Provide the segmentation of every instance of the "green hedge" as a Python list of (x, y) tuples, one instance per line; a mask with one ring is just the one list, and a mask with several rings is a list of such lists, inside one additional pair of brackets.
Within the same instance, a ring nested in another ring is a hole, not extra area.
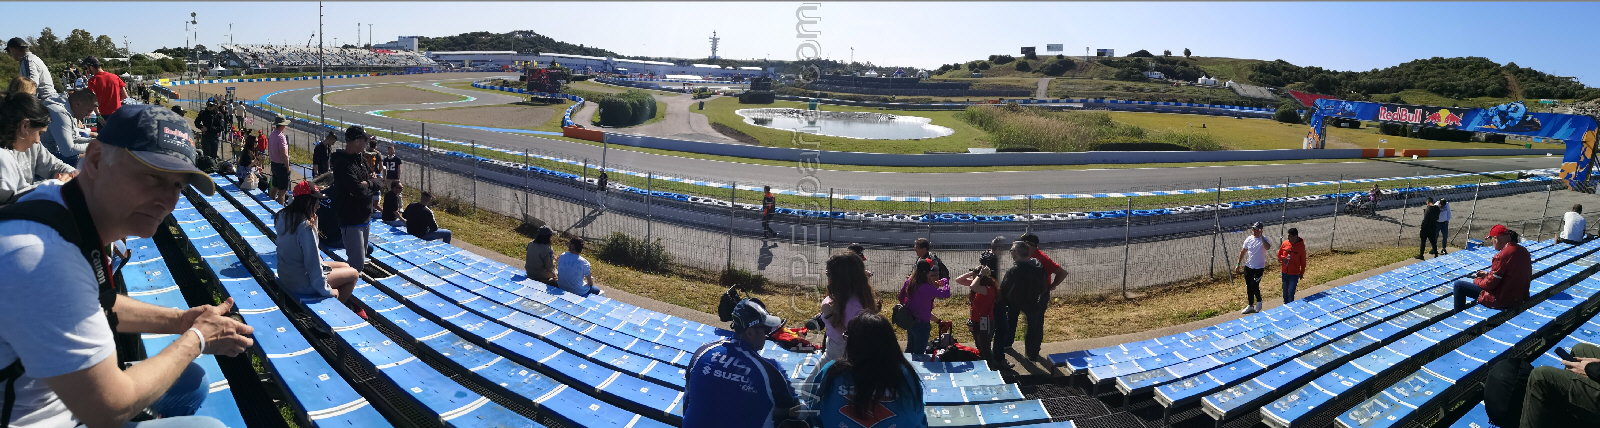
[(618, 127), (636, 125), (649, 120), (655, 116), (656, 110), (656, 103), (653, 96), (643, 91), (629, 90), (622, 93), (608, 94), (591, 101), (595, 102), (599, 109), (598, 114), (600, 125)]

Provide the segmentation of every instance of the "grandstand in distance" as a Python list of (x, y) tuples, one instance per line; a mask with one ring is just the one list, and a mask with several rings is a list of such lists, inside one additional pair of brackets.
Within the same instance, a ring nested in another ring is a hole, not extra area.
[(319, 52), (318, 48), (272, 45), (242, 45), (224, 44), (222, 48), (221, 57), (222, 65), (231, 68), (243, 68), (255, 73), (315, 71), (324, 60), (328, 68), (334, 70), (373, 70), (438, 66), (436, 62), (424, 55), (413, 51), (381, 49), (345, 48), (327, 48)]

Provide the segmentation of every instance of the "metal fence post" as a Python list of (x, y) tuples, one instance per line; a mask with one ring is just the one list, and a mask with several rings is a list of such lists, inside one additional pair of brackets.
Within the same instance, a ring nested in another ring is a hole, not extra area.
[(1475, 218), (1476, 207), (1479, 197), (1479, 192), (1481, 189), (1481, 184), (1474, 184), (1474, 194), (1470, 212), (1465, 231), (1463, 231), (1462, 236), (1465, 236), (1464, 241), (1463, 248), (1465, 248), (1465, 240), (1470, 240), (1470, 235)]
[[(1404, 194), (1402, 200), (1401, 215), (1397, 232), (1397, 244), (1403, 242), (1403, 236), (1409, 203), (1409, 197), (1412, 192), (1406, 191)], [(1410, 181), (1408, 178), (1407, 182), (1407, 186), (1406, 190), (1410, 190)], [(1374, 211), (1377, 208), (1375, 204)]]
[(1284, 186), (1284, 196), (1282, 209), (1280, 217), (1280, 235), (1287, 236), (1287, 211), (1289, 203), (1290, 193), (1290, 177), (1286, 175)]
[(734, 232), (733, 228), (734, 222), (735, 205), (737, 186), (736, 182), (730, 182), (730, 193), (728, 215), (728, 227), (726, 232), (727, 236), (727, 261), (725, 265), (725, 269), (732, 268), (733, 236)]
[[(1552, 193), (1553, 186), (1547, 185), (1547, 197), (1545, 201), (1544, 206), (1541, 212), (1539, 231), (1536, 240), (1543, 238), (1543, 234), (1547, 220), (1547, 214)], [(1580, 235), (1583, 233), (1580, 230)]]
[(1025, 230), (1028, 234), (1032, 232), (1032, 226), (1033, 212), (1032, 201), (1033, 199), (1031, 194), (1025, 198), (1027, 217), (1025, 217)]
[[(933, 216), (934, 205), (933, 202), (933, 195), (930, 191), (928, 194), (928, 214), (930, 217)], [(932, 241), (932, 234), (934, 225), (932, 221), (928, 221), (927, 238), (930, 241)]]
[(1218, 249), (1217, 245), (1218, 241), (1218, 236), (1221, 232), (1221, 225), (1220, 220), (1221, 204), (1222, 180), (1219, 176), (1215, 193), (1216, 201), (1213, 207), (1214, 217), (1214, 232), (1212, 235), (1212, 240), (1210, 264), (1210, 273), (1211, 277), (1215, 278), (1215, 263), (1217, 256)]
[(477, 145), (475, 141), (471, 141), (472, 165), (473, 165), (472, 174), (472, 200), (473, 212), (476, 212), (478, 201), (477, 182), (478, 184), (478, 168), (479, 161), (476, 156), (476, 149)]
[(1121, 288), (1121, 293), (1124, 299), (1128, 298), (1127, 289), (1128, 266), (1129, 262), (1130, 254), (1131, 223), (1134, 197), (1127, 197), (1127, 208), (1124, 212), (1125, 222), (1124, 247)]
[(530, 172), (531, 168), (530, 154), (524, 149), (524, 161), (521, 169), (524, 171), (524, 200), (523, 219), (519, 219), (525, 221), (528, 216), (530, 208), (531, 186), (531, 176)]
[(646, 208), (646, 242), (653, 242), (652, 238), (653, 226), (653, 172), (649, 172), (647, 175), (647, 179)]
[(834, 215), (834, 199), (835, 189), (830, 187), (830, 190), (828, 200), (828, 235), (826, 247), (827, 252), (826, 256), (831, 256), (832, 252), (833, 232), (833, 227), (835, 222)]
[(1339, 215), (1339, 211), (1341, 199), (1343, 199), (1342, 186), (1344, 179), (1344, 175), (1341, 175), (1339, 180), (1336, 184), (1336, 192), (1333, 198), (1333, 219), (1331, 228), (1329, 241), (1330, 245), (1330, 252), (1336, 251), (1336, 244), (1337, 222)]

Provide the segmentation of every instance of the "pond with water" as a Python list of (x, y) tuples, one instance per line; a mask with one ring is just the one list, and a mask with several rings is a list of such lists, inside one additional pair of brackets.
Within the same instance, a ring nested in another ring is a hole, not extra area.
[(789, 108), (763, 108), (759, 109), (742, 109), (735, 111), (749, 124), (777, 129), (798, 131), (812, 134), (850, 138), (882, 140), (901, 140), (935, 138), (953, 134), (953, 129), (931, 124), (931, 118), (868, 112), (811, 111)]

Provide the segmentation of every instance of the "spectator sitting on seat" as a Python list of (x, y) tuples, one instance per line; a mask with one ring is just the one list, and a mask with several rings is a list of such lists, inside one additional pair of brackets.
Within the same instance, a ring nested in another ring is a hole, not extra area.
[(558, 274), (557, 279), (557, 286), (565, 291), (582, 296), (590, 294), (604, 294), (594, 284), (592, 279), (590, 262), (581, 256), (585, 243), (583, 239), (574, 237), (567, 241), (568, 251), (562, 254), (557, 261)]
[(364, 320), (368, 317), (351, 292), (360, 276), (356, 270), (345, 263), (321, 260), (316, 225), (317, 220), (316, 211), (323, 196), (320, 190), (310, 182), (301, 181), (294, 187), (292, 201), (275, 216), (276, 243), (278, 248), (278, 284), (287, 291), (298, 296), (319, 296), (337, 298)]
[(0, 95), (0, 204), (8, 204), (48, 179), (67, 180), (78, 173), (76, 169), (50, 154), (40, 142), (42, 133), (52, 122), (47, 110), (31, 95), (21, 92)]
[(847, 336), (853, 338), (845, 345), (844, 359), (824, 362), (806, 383), (812, 386), (811, 394), (817, 398), (813, 407), (819, 427), (915, 427), (928, 426), (920, 377), (901, 352), (890, 322), (877, 313), (869, 312), (853, 319), (848, 323)]
[[(10, 376), (0, 376), (13, 406), (7, 410), (13, 426), (120, 427), (156, 426), (221, 427), (211, 417), (175, 418), (195, 413), (210, 389), (203, 369), (192, 361), (201, 354), (234, 356), (252, 346), (251, 328), (226, 316), (233, 306), (231, 298), (220, 305), (183, 309), (154, 306), (113, 292), (116, 273), (99, 250), (126, 236), (152, 237), (173, 209), (184, 187), (193, 186), (207, 195), (215, 192), (211, 181), (195, 167), (191, 132), (180, 117), (152, 105), (125, 106), (112, 116), (84, 153), (82, 174), (69, 182), (44, 184), (1, 212), (16, 219), (0, 222), (0, 272), (0, 364)], [(112, 332), (172, 335), (174, 340), (152, 357), (125, 368), (118, 364)], [(128, 424), (131, 419), (145, 411), (168, 417), (161, 421)]]
[(1520, 426), (1526, 428), (1589, 426), (1600, 420), (1600, 347), (1586, 343), (1580, 343), (1572, 347), (1570, 352), (1576, 361), (1562, 361), (1563, 367), (1544, 366), (1535, 368), (1529, 375), (1522, 407)]
[(843, 359), (848, 339), (844, 335), (845, 325), (862, 313), (877, 313), (879, 309), (871, 288), (862, 259), (854, 253), (847, 252), (832, 256), (825, 264), (826, 294), (820, 305), (819, 315), (824, 321), (826, 328), (826, 342), (824, 359), (830, 361)]
[(906, 352), (913, 354), (924, 353), (928, 344), (933, 316), (932, 312), (934, 300), (948, 298), (950, 294), (949, 279), (938, 275), (937, 262), (931, 258), (924, 258), (915, 265), (914, 273), (906, 279), (896, 298), (911, 315), (913, 324), (907, 331), (907, 343)]
[(796, 417), (802, 406), (794, 396), (788, 378), (774, 361), (759, 354), (769, 335), (783, 325), (783, 319), (769, 314), (756, 299), (743, 299), (732, 308), (734, 336), (706, 344), (697, 349), (687, 367), (683, 401), (683, 427), (776, 427), (783, 421)]
[(556, 270), (555, 255), (551, 246), (551, 239), (554, 234), (553, 230), (547, 225), (538, 229), (533, 240), (528, 243), (526, 248), (525, 273), (527, 278), (553, 285), (558, 275)]
[(386, 192), (383, 194), (382, 211), (382, 221), (386, 224), (397, 227), (407, 225), (406, 218), (400, 212), (400, 206), (402, 197), (403, 185), (400, 181), (392, 181)]
[(1575, 245), (1585, 242), (1593, 238), (1593, 236), (1586, 233), (1587, 222), (1582, 214), (1583, 206), (1580, 204), (1574, 204), (1569, 212), (1563, 214), (1563, 223), (1561, 236), (1559, 237), (1558, 242)]
[(1473, 273), (1473, 281), (1457, 280), (1454, 284), (1454, 307), (1459, 310), (1466, 306), (1465, 299), (1471, 296), (1479, 303), (1489, 308), (1501, 310), (1513, 308), (1522, 303), (1528, 296), (1532, 273), (1531, 255), (1519, 242), (1519, 235), (1502, 225), (1497, 224), (1491, 228), (1486, 239), (1491, 239), (1497, 254), (1493, 256), (1490, 270)]
[(81, 120), (94, 113), (98, 102), (94, 94), (85, 90), (78, 90), (66, 95), (60, 95), (47, 99), (43, 102), (51, 118), (50, 125), (42, 138), (42, 143), (48, 151), (69, 166), (76, 166), (77, 162), (93, 135), (86, 137), (79, 135)]
[(433, 201), (432, 193), (424, 191), (420, 193), (419, 201), (409, 205), (399, 217), (404, 219), (407, 232), (412, 235), (427, 241), (440, 240), (449, 245), (453, 234), (450, 230), (440, 228), (437, 223), (433, 212), (430, 207)]

